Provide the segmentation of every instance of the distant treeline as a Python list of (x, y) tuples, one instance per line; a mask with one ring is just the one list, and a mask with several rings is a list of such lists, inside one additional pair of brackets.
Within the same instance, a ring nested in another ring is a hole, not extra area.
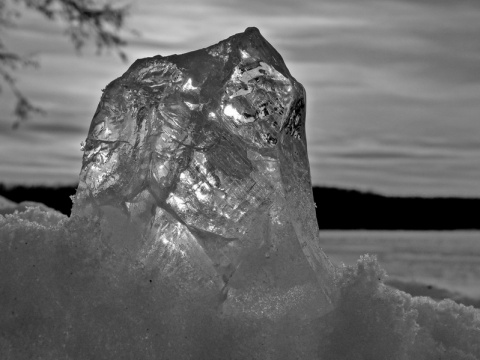
[(480, 218), (477, 213), (480, 203), (480, 198), (428, 197), (403, 197), (385, 196), (372, 193), (326, 187), (314, 187), (313, 192), (315, 201), (317, 206), (316, 213), (320, 229), (359, 229), (398, 230), (402, 229), (409, 230), (443, 230), (466, 229), (480, 229)]
[[(426, 197), (401, 197), (385, 196), (373, 193), (327, 187), (313, 187), (314, 200), (317, 206), (316, 213), (320, 229), (358, 229), (395, 230), (399, 229), (412, 230), (443, 230), (466, 229), (480, 229), (480, 218), (476, 212), (480, 207), (480, 198), (476, 199), (445, 197), (438, 198)], [(31, 201), (42, 203), (65, 214), (70, 215), (72, 204), (70, 196), (75, 194), (76, 186), (49, 187), (45, 186), (23, 186), (7, 187), (0, 184), (0, 195), (14, 202)]]
[(51, 208), (53, 208), (69, 216), (70, 216), (72, 205), (71, 195), (75, 195), (77, 185), (69, 186), (59, 186), (55, 187), (43, 186), (20, 186), (8, 187), (0, 183), (0, 195), (14, 202), (19, 203), (25, 201), (30, 201), (42, 203)]

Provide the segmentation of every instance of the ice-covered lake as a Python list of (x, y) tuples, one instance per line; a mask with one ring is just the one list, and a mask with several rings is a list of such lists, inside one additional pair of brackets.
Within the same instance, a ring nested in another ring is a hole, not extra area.
[(480, 231), (368, 231), (321, 231), (322, 247), (333, 262), (340, 264), (353, 265), (363, 253), (376, 254), (381, 265), (387, 272), (390, 279), (398, 279), (407, 283), (419, 283), (457, 292), (464, 296), (480, 299)]

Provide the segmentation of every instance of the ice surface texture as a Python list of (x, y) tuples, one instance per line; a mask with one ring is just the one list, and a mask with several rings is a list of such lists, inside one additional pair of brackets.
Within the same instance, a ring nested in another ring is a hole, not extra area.
[(427, 299), (414, 299), (403, 293), (387, 289), (382, 282), (383, 273), (372, 258), (362, 258), (356, 268), (335, 269), (320, 248), (312, 196), (305, 138), (305, 93), (303, 87), (290, 75), (281, 57), (256, 29), (250, 28), (214, 46), (183, 55), (138, 60), (124, 75), (106, 87), (85, 142), (83, 164), (71, 219), (47, 208), (26, 207), (0, 218), (0, 353), (3, 359), (257, 359), (262, 360), (321, 359), (475, 359), (480, 357), (478, 312), (452, 303), (437, 304)]
[(136, 61), (124, 75), (107, 86), (93, 119), (84, 147), (83, 165), (73, 215), (98, 214), (105, 222), (104, 228), (115, 233), (136, 255), (137, 266), (159, 269), (175, 288), (183, 288), (189, 294), (207, 294), (217, 300), (204, 305), (213, 306), (224, 316), (242, 316), (275, 321), (288, 318), (277, 330), (287, 338), (298, 338), (297, 327), (305, 325), (305, 319), (317, 319), (331, 309), (333, 267), (319, 246), (319, 233), (314, 210), (305, 137), (305, 92), (303, 86), (291, 76), (280, 55), (253, 27), (213, 46), (181, 55), (159, 56)]
[(292, 307), (306, 308), (300, 302), (316, 301), (320, 315), (330, 308), (330, 294), (332, 290), (332, 266), (319, 246), (319, 234), (314, 210), (305, 137), (305, 92), (303, 86), (292, 77), (278, 52), (264, 39), (256, 28), (248, 28), (245, 32), (233, 36), (213, 46), (181, 55), (137, 60), (124, 75), (107, 86), (92, 122), (87, 139), (74, 214), (98, 213), (109, 222), (107, 229), (118, 223), (122, 233), (132, 231), (129, 241), (138, 254), (138, 261), (145, 266), (188, 267), (192, 274), (186, 278), (171, 276), (174, 282), (209, 288), (218, 293), (222, 311), (244, 311), (258, 317), (284, 315)]

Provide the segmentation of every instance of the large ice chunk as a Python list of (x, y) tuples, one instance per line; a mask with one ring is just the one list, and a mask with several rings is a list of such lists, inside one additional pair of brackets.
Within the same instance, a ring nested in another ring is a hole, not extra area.
[[(105, 233), (109, 232), (114, 245), (135, 255), (137, 266), (160, 270), (163, 280), (169, 279), (174, 288), (180, 288), (191, 294), (209, 294), (210, 304), (222, 315), (273, 321), (272, 336), (282, 335), (293, 344), (299, 337), (298, 328), (319, 318), (331, 309), (332, 266), (320, 247), (312, 194), (305, 134), (305, 89), (291, 75), (278, 52), (264, 39), (256, 28), (249, 28), (243, 33), (237, 34), (213, 46), (181, 55), (161, 56), (137, 60), (124, 75), (110, 83), (104, 91), (84, 145), (84, 156), (73, 216), (99, 216)], [(295, 354), (299, 354), (298, 346), (306, 349), (304, 333), (302, 342), (293, 346)]]

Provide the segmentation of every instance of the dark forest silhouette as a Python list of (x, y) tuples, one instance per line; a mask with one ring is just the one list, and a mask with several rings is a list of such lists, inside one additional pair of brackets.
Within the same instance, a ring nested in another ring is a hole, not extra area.
[(475, 210), (480, 204), (480, 198), (430, 197), (407, 197), (385, 196), (373, 193), (325, 187), (314, 187), (313, 192), (315, 201), (317, 205), (316, 213), (320, 229), (346, 229), (427, 230), (480, 229), (480, 220)]
[[(480, 229), (480, 221), (474, 209), (480, 208), (480, 199), (445, 197), (438, 198), (418, 197), (401, 197), (385, 196), (373, 193), (328, 187), (313, 187), (314, 200), (317, 206), (316, 213), (320, 230), (335, 229), (351, 230), (355, 229), (384, 230), (444, 230), (467, 229)], [(0, 195), (14, 202), (31, 201), (42, 203), (65, 214), (70, 215), (72, 203), (70, 196), (75, 194), (76, 186), (49, 187), (45, 186), (23, 186), (7, 187), (0, 184)]]

